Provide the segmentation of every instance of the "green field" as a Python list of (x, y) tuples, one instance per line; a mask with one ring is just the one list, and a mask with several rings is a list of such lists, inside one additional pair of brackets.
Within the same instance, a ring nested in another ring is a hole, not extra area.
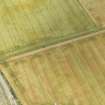
[(3, 59), (7, 57), (31, 50), (38, 49), (38, 48), (47, 46), (51, 44), (57, 43), (60, 41), (68, 40), (68, 39), (80, 36), (97, 30), (97, 26), (96, 25), (88, 15), (81, 5), (78, 1), (79, 0), (66, 0), (68, 1), (62, 0), (48, 0), (40, 1), (40, 0), (35, 3), (35, 1), (33, 0), (27, 1), (19, 0), (22, 2), (16, 1), (11, 1), (5, 0), (0, 3), (0, 59)]
[(1, 69), (4, 74), (8, 80), (16, 94), (19, 100), (21, 101), (22, 105), (105, 105), (105, 93), (104, 95), (105, 89), (105, 38), (104, 34), (82, 40), (69, 44), (67, 44), (63, 46), (44, 51), (38, 54), (36, 54), (19, 59), (15, 60), (9, 62), (4, 64), (4, 67)]

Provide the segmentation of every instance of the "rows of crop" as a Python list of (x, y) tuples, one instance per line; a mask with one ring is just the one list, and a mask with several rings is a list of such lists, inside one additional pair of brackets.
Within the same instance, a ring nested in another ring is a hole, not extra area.
[(33, 55), (24, 58), (9, 62), (6, 64), (4, 64), (3, 72), (8, 79), (12, 86), (19, 99), (23, 104), (24, 105), (52, 105), (56, 103), (58, 105), (78, 105), (76, 104), (83, 105), (104, 105), (105, 103), (105, 93), (104, 95), (105, 89), (105, 85), (104, 87), (105, 81), (105, 53), (104, 49), (105, 49), (104, 35), (99, 35), (101, 36), (98, 36), (79, 41), (56, 48), (42, 52), (38, 54)]
[[(85, 13), (85, 11), (77, 1), (78, 0), (68, 0), (66, 3), (65, 0), (51, 0), (51, 1), (47, 3), (47, 5), (42, 4), (44, 5), (41, 8), (37, 9), (31, 8), (31, 3), (30, 6), (31, 9), (30, 10), (28, 6), (27, 8), (29, 9), (24, 9), (24, 7), (22, 4), (20, 7), (16, 6), (16, 8), (14, 4), (12, 1), (8, 3), (9, 2), (3, 2), (0, 7), (1, 12), (0, 13), (1, 17), (0, 18), (0, 53), (1, 57), (6, 54), (7, 55), (11, 54), (14, 52), (20, 52), (24, 50), (25, 51), (24, 49), (28, 50), (33, 48), (34, 49), (41, 46), (49, 45), (49, 43), (53, 43), (57, 42), (62, 39), (68, 39), (74, 36), (78, 36), (82, 33), (85, 33), (90, 31), (94, 31), (96, 30), (96, 26), (89, 16)], [(51, 42), (49, 41), (50, 39), (51, 41)]]

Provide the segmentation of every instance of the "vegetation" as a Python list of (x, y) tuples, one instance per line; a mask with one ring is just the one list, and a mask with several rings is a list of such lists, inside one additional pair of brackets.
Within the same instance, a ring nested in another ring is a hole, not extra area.
[(23, 105), (54, 105), (54, 103), (57, 103), (57, 105), (77, 105), (75, 104), (82, 105), (105, 105), (105, 93), (104, 95), (105, 88), (104, 83), (105, 85), (105, 51), (104, 53), (105, 45), (105, 39), (104, 35), (100, 35), (98, 36), (89, 38), (59, 47), (44, 51), (40, 53), (25, 57), (21, 59), (16, 60), (5, 63), (3, 68), (2, 70), (5, 75), (8, 79), (18, 97), (21, 101)]
[(33, 6), (34, 2), (34, 0), (27, 1), (25, 0), (19, 4), (19, 1), (14, 1), (8, 2), (8, 0), (4, 0), (0, 5), (0, 57), (1, 61), (4, 57), (6, 57), (22, 53), (27, 51), (34, 50), (41, 47), (56, 43), (62, 40), (66, 40), (71, 38), (80, 36), (81, 34), (83, 35), (89, 32), (97, 31), (98, 27), (86, 12), (85, 10), (78, 1), (79, 0), (66, 0), (68, 1), (62, 0), (44, 0), (44, 2), (39, 0), (37, 0), (36, 5)]

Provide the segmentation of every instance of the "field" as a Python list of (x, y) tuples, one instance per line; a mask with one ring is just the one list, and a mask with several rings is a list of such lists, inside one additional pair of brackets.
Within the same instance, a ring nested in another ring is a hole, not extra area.
[[(105, 25), (105, 16), (104, 12), (105, 8), (105, 0), (14, 0), (10, 1), (6, 0), (2, 1), (0, 0), (0, 62), (0, 105), (105, 105), (105, 31), (104, 27)], [(85, 39), (80, 39), (70, 43), (66, 43), (68, 39), (70, 41), (73, 39), (85, 35), (94, 35), (90, 37), (85, 37)], [(52, 43), (55, 47), (51, 48)], [(65, 41), (66, 44), (61, 45)], [(22, 56), (22, 54), (26, 54), (26, 56)], [(11, 59), (15, 57), (17, 59)], [(37, 51), (33, 53), (32, 51)], [(57, 44), (58, 42), (59, 46)]]
[(80, 36), (90, 32), (97, 31), (99, 27), (98, 27), (88, 14), (87, 14), (85, 10), (78, 1), (79, 0), (67, 0), (65, 3), (65, 0), (42, 0), (44, 1), (38, 0), (35, 1), (33, 0), (28, 1), (24, 0), (20, 0), (20, 3), (18, 0), (12, 1), (11, 1), (6, 0), (1, 3), (0, 4), (0, 58), (1, 60), (9, 56), (10, 56), (22, 53), (28, 51), (36, 49), (47, 46), (51, 44), (57, 43), (61, 41)]
[(95, 20), (96, 20), (97, 24), (103, 27), (105, 27), (105, 12), (104, 14), (105, 8), (105, 0), (80, 0), (81, 4), (83, 4), (86, 9), (87, 7), (88, 12), (90, 12), (89, 15), (90, 13)]
[(104, 35), (99, 35), (89, 38), (71, 43), (72, 44), (66, 44), (66, 45), (48, 50), (19, 59), (7, 62), (2, 66), (2, 71), (8, 80), (17, 96), (20, 101), (21, 101), (22, 105), (105, 105), (105, 35), (103, 34)]

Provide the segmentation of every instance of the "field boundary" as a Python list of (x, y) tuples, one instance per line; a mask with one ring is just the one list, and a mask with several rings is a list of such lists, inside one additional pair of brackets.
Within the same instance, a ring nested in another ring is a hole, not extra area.
[(43, 48), (37, 49), (33, 51), (24, 53), (24, 54), (19, 55), (12, 57), (9, 58), (5, 60), (6, 62), (13, 61), (18, 59), (23, 58), (27, 56), (28, 56), (39, 53), (40, 52), (41, 52), (54, 48), (58, 47), (71, 43), (81, 40), (92, 37), (96, 36), (100, 34), (104, 34), (105, 33), (105, 29), (102, 30), (85, 35), (82, 35), (82, 36), (71, 39), (58, 43), (51, 45), (48, 46)]

